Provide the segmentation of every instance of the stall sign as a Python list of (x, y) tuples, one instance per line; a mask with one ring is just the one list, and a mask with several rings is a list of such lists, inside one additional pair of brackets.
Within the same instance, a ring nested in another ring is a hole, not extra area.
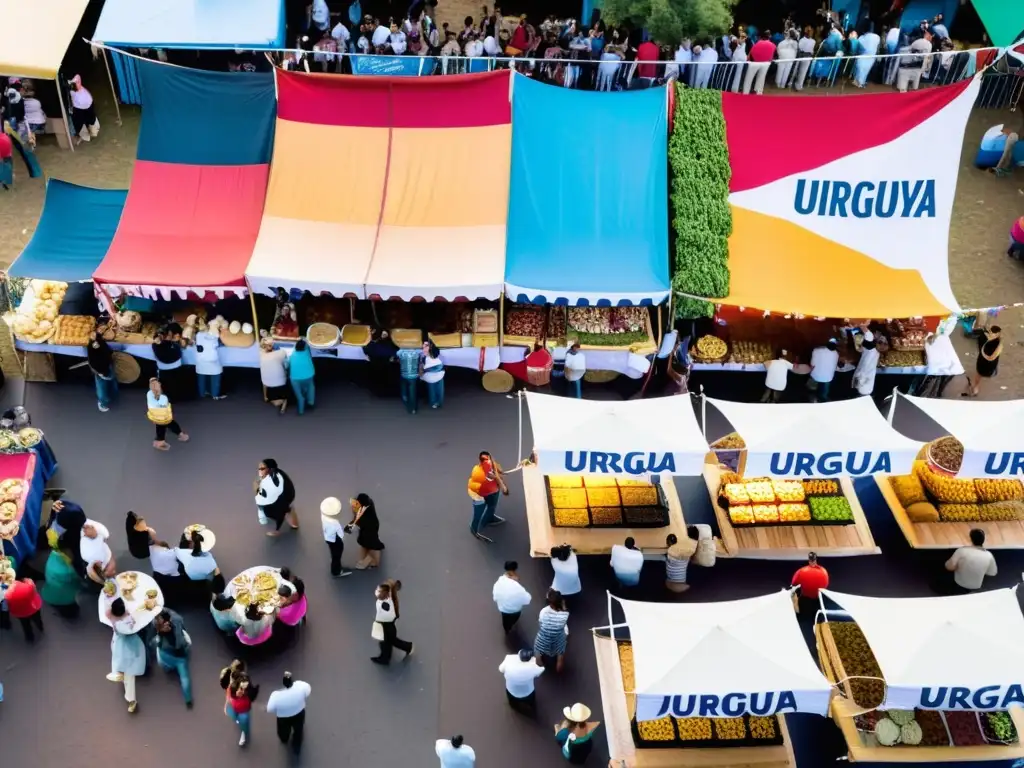
[(797, 214), (829, 217), (880, 218), (936, 218), (935, 179), (922, 180), (860, 181), (852, 184), (847, 181), (810, 179), (799, 178), (796, 182), (794, 200), (794, 209)]
[(676, 461), (674, 453), (638, 452), (619, 453), (592, 451), (565, 451), (564, 456), (564, 470), (571, 473), (643, 475), (666, 472), (676, 474)]
[(809, 478), (843, 476), (858, 476), (892, 472), (892, 460), (889, 452), (834, 451), (817, 454), (805, 452), (770, 453), (768, 474), (781, 477), (804, 477)]
[(922, 709), (947, 710), (982, 710), (986, 711), (1005, 710), (1011, 705), (1024, 706), (1024, 687), (1017, 684), (1009, 685), (992, 685), (975, 688), (953, 686), (925, 687), (921, 689), (918, 707)]
[(1024, 477), (1024, 452), (984, 452), (966, 451), (959, 474), (964, 477)]
[(655, 720), (669, 715), (676, 718), (693, 717), (717, 717), (732, 718), (744, 715), (764, 716), (799, 711), (794, 691), (770, 691), (747, 693), (668, 695), (637, 695), (637, 720)]

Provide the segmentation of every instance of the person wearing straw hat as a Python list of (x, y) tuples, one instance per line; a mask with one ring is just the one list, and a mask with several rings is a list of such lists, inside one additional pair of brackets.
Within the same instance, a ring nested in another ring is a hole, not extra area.
[(582, 703), (576, 703), (569, 707), (565, 707), (563, 711), (564, 721), (554, 726), (555, 738), (561, 746), (562, 755), (570, 763), (576, 765), (584, 764), (593, 748), (592, 735), (599, 726), (601, 722), (590, 722), (591, 709)]
[(351, 570), (343, 568), (341, 562), (344, 550), (344, 525), (337, 519), (342, 509), (342, 501), (335, 497), (328, 497), (323, 500), (320, 506), (323, 535), (330, 551), (331, 560), (330, 567), (331, 575), (337, 578), (351, 575)]

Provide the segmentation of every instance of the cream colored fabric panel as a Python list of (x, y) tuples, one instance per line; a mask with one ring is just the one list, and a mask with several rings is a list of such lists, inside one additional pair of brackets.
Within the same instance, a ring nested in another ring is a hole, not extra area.
[(482, 297), (496, 300), (501, 292), (504, 273), (506, 227), (502, 225), (467, 227), (402, 227), (383, 225), (381, 229), (373, 259), (366, 281), (366, 293), (386, 298), (397, 296), (407, 301), (417, 296), (431, 301), (439, 297), (449, 301), (462, 296), (471, 299)]
[[(55, 79), (63, 59), (88, 4), (88, 0), (0, 0), (0, 75), (20, 76), (44, 79)], [(70, 78), (75, 72), (64, 73)]]
[(254, 252), (245, 275), (253, 291), (260, 293), (272, 293), (272, 289), (279, 287), (308, 290), (316, 295), (325, 292), (338, 296), (351, 293), (364, 298), (363, 283), (369, 265), (377, 230), (376, 225), (359, 225), (296, 220), (264, 215)]
[(394, 129), (383, 224), (413, 227), (466, 227), (505, 224), (507, 220), (511, 145), (511, 124), (484, 127), (425, 129)]
[(264, 215), (301, 220), (376, 226), (379, 221), (387, 168), (388, 129), (317, 125), (278, 119)]

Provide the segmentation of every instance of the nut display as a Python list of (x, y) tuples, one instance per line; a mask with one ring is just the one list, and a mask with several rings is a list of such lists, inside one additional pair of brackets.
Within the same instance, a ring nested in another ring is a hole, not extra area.
[(930, 443), (927, 453), (930, 460), (936, 465), (944, 470), (953, 473), (958, 472), (963, 462), (964, 448), (962, 443), (954, 437), (946, 436)]
[(557, 476), (553, 475), (547, 477), (549, 487), (553, 489), (560, 488), (583, 488), (583, 477), (578, 475), (573, 475)]
[(1019, 480), (987, 479), (974, 479), (975, 488), (980, 502), (992, 502), (1024, 500), (1024, 484)]
[(649, 525), (660, 523), (667, 526), (666, 514), (662, 509), (655, 507), (630, 507), (624, 509), (624, 515), (627, 525)]
[(662, 506), (658, 488), (652, 482), (640, 479), (597, 476), (572, 476), (563, 475), (545, 477), (550, 503), (551, 524), (556, 527), (621, 526), (661, 527), (668, 525), (668, 508)]
[(845, 497), (837, 496), (823, 496), (815, 497), (811, 496), (809, 500), (809, 504), (812, 520), (822, 522), (853, 522), (853, 513), (850, 503)]
[(839, 493), (839, 486), (837, 481), (822, 479), (810, 479), (802, 481), (806, 496), (834, 495)]
[(728, 347), (725, 341), (711, 335), (707, 335), (700, 338), (695, 345), (694, 350), (697, 356), (702, 359), (709, 360), (717, 360), (725, 357), (728, 351)]
[(748, 724), (751, 738), (756, 739), (774, 739), (778, 736), (777, 722), (775, 717), (765, 717), (751, 716), (748, 720)]
[(555, 508), (553, 511), (554, 521), (554, 525), (558, 527), (587, 527), (590, 523), (590, 517), (587, 509), (584, 507), (575, 509), (571, 508)]
[(505, 314), (505, 334), (509, 336), (539, 338), (544, 335), (545, 323), (544, 312), (542, 308), (525, 305), (516, 305)]
[(981, 521), (1013, 521), (1024, 520), (1024, 501), (999, 501), (980, 505), (979, 513)]
[(810, 522), (812, 518), (808, 504), (802, 503), (783, 503), (778, 505), (778, 515), (780, 523)]
[[(588, 505), (587, 489), (582, 488), (551, 488), (551, 497), (552, 505), (556, 510), (561, 508), (568, 509), (586, 508)], [(608, 506), (612, 506), (615, 504), (609, 504)]]
[(607, 507), (620, 506), (621, 502), (619, 490), (616, 486), (606, 487), (592, 487), (588, 485), (585, 490), (586, 500), (586, 506), (595, 507)]
[[(847, 676), (854, 678), (845, 682), (843, 686), (858, 706), (867, 709), (877, 708), (883, 702), (885, 690), (880, 667), (861, 630), (855, 623), (842, 621), (829, 621), (828, 625), (844, 670)], [(876, 680), (863, 678), (880, 678)]]
[(964, 480), (947, 477), (934, 471), (924, 461), (916, 461), (914, 465), (915, 473), (928, 493), (939, 503), (952, 504), (975, 504), (979, 501), (974, 480)]
[(707, 718), (694, 718), (680, 718), (675, 721), (676, 727), (681, 741), (700, 741), (711, 740), (713, 737), (711, 720)]
[(656, 506), (659, 502), (657, 489), (651, 485), (633, 487), (627, 486), (619, 488), (619, 492), (622, 506), (626, 507), (647, 506)]
[(590, 510), (591, 517), (593, 525), (613, 526), (622, 525), (623, 519), (621, 507), (595, 507)]
[(747, 729), (745, 721), (741, 716), (737, 718), (714, 718), (712, 721), (714, 736), (720, 740), (741, 740), (747, 738)]
[(879, 367), (887, 368), (912, 367), (919, 367), (925, 365), (924, 353), (922, 351), (900, 350), (894, 350), (890, 349), (881, 355), (879, 361)]
[(732, 346), (732, 351), (729, 358), (731, 362), (746, 364), (758, 364), (770, 361), (773, 357), (773, 351), (771, 345), (763, 342), (749, 341), (735, 341)]
[(668, 742), (676, 741), (676, 731), (674, 722), (671, 717), (664, 717), (657, 720), (637, 721), (637, 728), (641, 741)]
[(802, 482), (798, 481), (774, 481), (772, 485), (776, 499), (780, 502), (803, 502), (805, 498), (805, 492)]

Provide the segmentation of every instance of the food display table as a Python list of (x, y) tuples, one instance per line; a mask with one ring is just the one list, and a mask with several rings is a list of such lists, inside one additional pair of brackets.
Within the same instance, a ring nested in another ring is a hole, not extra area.
[(264, 613), (273, 613), (279, 602), (277, 592), (281, 584), (286, 584), (294, 589), (292, 585), (281, 577), (280, 569), (270, 566), (261, 565), (248, 568), (237, 575), (227, 583), (227, 594), (236, 599), (234, 609), (237, 619), (241, 619), (247, 606), (254, 595)]
[[(138, 571), (127, 571), (119, 574), (112, 580), (116, 587), (113, 596), (101, 591), (98, 601), (98, 612), (101, 623), (114, 627), (107, 615), (108, 608), (116, 598), (121, 597), (125, 604), (127, 612), (134, 624), (132, 634), (137, 633), (150, 624), (164, 608), (164, 596), (153, 576)], [(129, 583), (125, 577), (134, 576), (136, 585), (130, 598), (125, 597), (123, 591)], [(150, 608), (146, 608), (147, 593), (156, 591), (155, 604)]]
[(15, 519), (18, 523), (18, 532), (14, 535), (12, 540), (4, 541), (4, 553), (14, 557), (17, 563), (23, 563), (34, 555), (42, 514), (45, 468), (43, 462), (39, 460), (35, 451), (13, 454), (0, 454), (0, 480), (11, 478), (21, 480), (24, 489), (18, 504), (18, 510)]
[(782, 745), (707, 748), (681, 747), (638, 748), (633, 741), (627, 700), (616, 641), (593, 632), (593, 636), (604, 719), (603, 727), (608, 741), (609, 754), (614, 759), (624, 761), (628, 768), (675, 768), (682, 766), (729, 768), (795, 768), (796, 762), (784, 715), (778, 717), (779, 732), (782, 737)]
[(716, 464), (705, 464), (704, 477), (719, 528), (726, 556), (750, 559), (791, 560), (805, 560), (810, 552), (830, 557), (880, 554), (881, 550), (876, 545), (850, 478), (835, 478), (850, 505), (855, 521), (850, 525), (783, 525), (739, 527), (733, 525), (725, 508), (719, 503), (718, 494), (722, 471)]
[[(632, 353), (627, 350), (601, 349), (587, 348), (583, 350), (586, 358), (587, 369), (593, 371), (612, 371), (635, 378), (642, 377), (650, 367), (650, 361), (642, 354)], [(505, 363), (512, 363), (521, 362), (531, 350), (521, 347), (507, 346), (500, 348), (500, 362)], [(567, 351), (564, 347), (549, 348), (555, 361), (564, 361)], [(651, 354), (654, 350), (648, 350), (646, 354)]]
[(537, 465), (528, 465), (521, 470), (530, 536), (531, 557), (549, 557), (551, 547), (568, 542), (579, 555), (609, 554), (613, 545), (622, 543), (626, 537), (633, 536), (637, 545), (645, 554), (664, 554), (666, 550), (666, 536), (672, 532), (681, 539), (686, 537), (686, 526), (680, 501), (672, 477), (668, 475), (663, 475), (661, 484), (669, 511), (669, 526), (650, 528), (605, 527), (597, 528), (554, 527), (551, 522), (548, 498), (543, 475)]

